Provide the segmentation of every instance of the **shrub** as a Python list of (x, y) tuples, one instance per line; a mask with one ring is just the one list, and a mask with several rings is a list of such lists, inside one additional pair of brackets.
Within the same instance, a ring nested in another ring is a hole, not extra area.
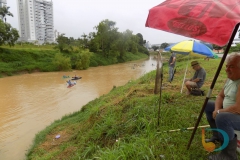
[(61, 71), (62, 70), (66, 70), (64, 71), (68, 70), (71, 70), (71, 63), (70, 58), (64, 57), (61, 53), (57, 53), (54, 58), (53, 60), (53, 64), (57, 69)]
[(97, 67), (98, 65), (98, 64), (94, 59), (90, 59), (90, 64), (88, 64), (92, 67)]
[(82, 70), (80, 69), (85, 69), (89, 68), (90, 62), (91, 52), (87, 51), (83, 51), (75, 57), (76, 59), (75, 65), (76, 69)]

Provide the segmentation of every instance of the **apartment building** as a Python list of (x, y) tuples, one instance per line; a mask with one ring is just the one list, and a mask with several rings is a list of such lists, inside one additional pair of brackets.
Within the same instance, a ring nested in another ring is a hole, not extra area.
[(52, 1), (42, 0), (17, 0), (18, 14), (19, 24), (19, 28), (20, 40), (23, 41), (41, 44), (48, 42), (50, 43), (55, 42), (54, 30), (53, 17), (53, 5)]
[(5, 0), (0, 0), (0, 7), (2, 7), (6, 5), (7, 1)]

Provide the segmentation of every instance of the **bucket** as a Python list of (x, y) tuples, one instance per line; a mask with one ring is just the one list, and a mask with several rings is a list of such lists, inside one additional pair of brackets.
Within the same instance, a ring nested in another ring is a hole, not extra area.
[(234, 130), (234, 131), (237, 136), (237, 150), (240, 154), (240, 131), (236, 130)]

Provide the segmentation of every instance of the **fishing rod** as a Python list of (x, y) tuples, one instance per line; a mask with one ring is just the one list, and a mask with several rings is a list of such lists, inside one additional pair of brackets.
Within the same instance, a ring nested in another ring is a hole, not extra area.
[[(156, 133), (165, 133), (174, 132), (181, 131), (192, 130), (195, 128), (193, 127), (187, 127), (189, 128), (184, 128), (171, 130), (159, 132)], [(205, 125), (201, 126), (196, 127), (198, 128), (207, 128), (211, 126), (209, 125)]]

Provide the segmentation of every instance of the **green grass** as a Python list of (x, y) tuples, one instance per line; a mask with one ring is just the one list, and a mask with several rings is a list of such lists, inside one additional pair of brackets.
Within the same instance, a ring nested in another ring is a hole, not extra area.
[[(33, 144), (27, 155), (27, 159), (35, 160), (62, 159), (72, 160), (85, 159), (120, 160), (138, 160), (142, 159), (157, 160), (161, 159), (168, 160), (200, 160), (206, 159), (209, 154), (203, 147), (201, 143), (201, 129), (197, 129), (196, 133), (189, 150), (186, 149), (193, 130), (185, 130), (174, 132), (164, 132), (169, 130), (185, 128), (194, 126), (201, 110), (205, 97), (188, 96), (184, 93), (180, 93), (182, 81), (186, 66), (186, 61), (177, 62), (177, 71), (174, 79), (172, 83), (167, 83), (168, 75), (168, 67), (164, 64), (164, 74), (162, 96), (161, 100), (159, 94), (153, 94), (155, 81), (155, 70), (134, 81), (132, 81), (123, 86), (112, 89), (109, 94), (104, 95), (94, 100), (83, 106), (81, 110), (70, 115), (65, 116), (61, 119), (54, 122), (44, 130), (37, 134)], [(210, 86), (220, 59), (210, 59), (210, 61), (205, 61), (202, 59), (197, 59), (207, 72), (207, 78), (203, 88), (207, 92)], [(211, 96), (215, 97), (223, 85), (226, 77), (223, 68)], [(199, 125), (208, 125), (204, 114)], [(193, 74), (193, 70), (189, 68), (186, 76), (189, 77)], [(57, 134), (62, 136), (58, 139), (54, 139)], [(158, 119), (159, 106), (160, 104), (160, 116)], [(205, 134), (210, 137), (210, 132)], [(179, 55), (178, 59), (184, 58)]]

